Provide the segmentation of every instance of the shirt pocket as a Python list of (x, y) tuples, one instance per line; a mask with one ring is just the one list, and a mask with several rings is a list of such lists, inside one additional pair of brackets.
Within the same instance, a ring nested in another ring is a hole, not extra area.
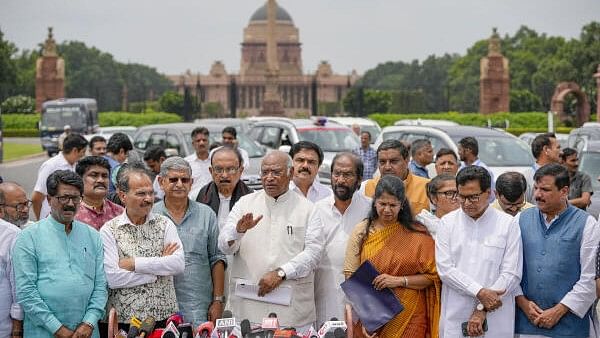
[(501, 263), (504, 253), (506, 246), (506, 241), (504, 238), (494, 237), (488, 237), (484, 239), (483, 245), (483, 249), (484, 259), (498, 265)]

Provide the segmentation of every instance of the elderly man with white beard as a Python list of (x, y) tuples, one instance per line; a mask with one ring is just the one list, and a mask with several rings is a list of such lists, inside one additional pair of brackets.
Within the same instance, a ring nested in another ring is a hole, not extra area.
[(340, 285), (344, 280), (343, 268), (348, 238), (356, 225), (367, 217), (371, 206), (371, 199), (358, 191), (361, 183), (364, 166), (360, 157), (351, 153), (339, 153), (333, 159), (331, 169), (331, 179), (333, 195), (317, 202), (316, 206), (324, 225), (323, 232), (325, 243), (322, 258), (315, 272), (315, 296), (317, 323), (328, 321), (331, 317), (344, 318), (345, 297)]

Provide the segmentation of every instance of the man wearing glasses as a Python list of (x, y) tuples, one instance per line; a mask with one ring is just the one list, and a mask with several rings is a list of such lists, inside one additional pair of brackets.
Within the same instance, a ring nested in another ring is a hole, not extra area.
[[(436, 237), (436, 262), (439, 275), (444, 285), (442, 292), (442, 305), (440, 321), (440, 337), (482, 336), (503, 338), (513, 336), (515, 320), (515, 301), (513, 292), (520, 283), (522, 272), (522, 248), (519, 225), (516, 219), (505, 213), (489, 206), (488, 201), (491, 185), (491, 177), (485, 168), (478, 166), (469, 166), (459, 171), (456, 178), (460, 208), (443, 216)], [(463, 322), (466, 330), (463, 335)]]
[(104, 316), (107, 297), (106, 282), (103, 263), (103, 251), (101, 238), (96, 230), (74, 219), (82, 199), (82, 194), (84, 189), (81, 177), (70, 170), (57, 170), (48, 177), (46, 187), (51, 211), (49, 216), (29, 226), (20, 233), (13, 251), (13, 262), (16, 285), (16, 296), (24, 311), (24, 332), (27, 337), (98, 337), (97, 321)]
[(230, 211), (238, 200), (243, 196), (253, 192), (244, 182), (240, 179), (244, 169), (242, 165), (243, 158), (238, 148), (233, 148), (224, 146), (216, 149), (212, 152), (210, 172), (212, 177), (212, 181), (201, 189), (196, 199), (196, 201), (209, 206), (215, 213), (217, 217), (219, 229), (222, 229), (228, 216)]
[[(307, 199), (288, 188), (294, 170), (291, 157), (286, 153), (279, 151), (272, 151), (265, 156), (261, 163), (261, 177), (263, 190), (243, 196), (234, 206), (219, 237), (219, 247), (225, 254), (234, 255), (230, 265), (230, 275), (228, 307), (239, 317), (248, 319), (254, 323), (261, 323), (263, 316), (270, 312), (277, 313), (280, 326), (293, 327), (301, 331), (315, 322), (314, 271), (320, 259), (324, 241), (322, 233), (323, 225), (316, 207)], [(283, 299), (290, 305), (284, 305), (271, 297), (270, 293), (278, 287), (290, 296)], [(253, 297), (241, 292), (242, 287), (258, 287), (258, 297)]]
[(224, 272), (226, 264), (226, 257), (218, 248), (218, 237), (219, 231), (215, 214), (208, 206), (196, 202), (188, 197), (192, 184), (191, 168), (188, 162), (180, 157), (172, 157), (165, 160), (161, 165), (158, 180), (161, 187), (165, 194), (164, 199), (154, 206), (153, 211), (169, 218), (175, 225), (182, 241), (186, 264), (185, 273), (174, 277), (174, 284), (180, 311), (188, 321), (196, 326), (208, 320), (214, 321), (221, 317), (224, 307)]
[(100, 231), (104, 246), (104, 263), (109, 289), (108, 308), (114, 307), (118, 314), (118, 320), (120, 328), (134, 316), (141, 318), (154, 317), (158, 327), (164, 327), (168, 317), (179, 309), (176, 299), (173, 276), (183, 273), (185, 266), (183, 247), (176, 228), (169, 218), (151, 212), (154, 201), (154, 193), (151, 180), (146, 170), (134, 166), (130, 166), (120, 170), (116, 188), (120, 198), (126, 206), (125, 212), (105, 224)]
[(533, 207), (534, 205), (526, 201), (525, 195), (527, 188), (527, 182), (525, 176), (518, 172), (505, 172), (499, 176), (496, 182), (496, 190), (497, 198), (492, 204), (493, 207), (497, 209), (505, 212), (512, 216), (516, 215), (522, 210)]
[(0, 183), (0, 337), (19, 337), (23, 336), (22, 322), (23, 318), (23, 313), (21, 307), (17, 302), (14, 275), (12, 267), (11, 251), (13, 247), (20, 230), (16, 223), (27, 223), (30, 203), (26, 198), (25, 191), (16, 183), (7, 182), (5, 183)]

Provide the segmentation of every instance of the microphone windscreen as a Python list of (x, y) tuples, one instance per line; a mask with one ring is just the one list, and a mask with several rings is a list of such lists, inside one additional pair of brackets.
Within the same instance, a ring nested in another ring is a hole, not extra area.
[(339, 321), (337, 317), (333, 317), (329, 320), (332, 321)]
[(147, 335), (153, 331), (155, 326), (155, 319), (152, 317), (148, 317), (143, 320), (140, 330), (140, 333), (143, 334)]
[(201, 337), (210, 337), (214, 329), (214, 325), (211, 321), (207, 321), (207, 322), (200, 324), (197, 329), (197, 335)]
[(229, 310), (225, 310), (222, 315), (222, 318), (232, 318), (233, 316), (232, 312)]
[(271, 318), (277, 318), (277, 314), (273, 312), (272, 312), (270, 313), (269, 313), (268, 317)]
[(334, 334), (334, 338), (346, 338), (346, 334), (344, 330), (341, 328), (336, 328), (333, 333)]
[(249, 333), (251, 332), (251, 325), (248, 319), (245, 319), (241, 321), (240, 326), (242, 336), (244, 337)]

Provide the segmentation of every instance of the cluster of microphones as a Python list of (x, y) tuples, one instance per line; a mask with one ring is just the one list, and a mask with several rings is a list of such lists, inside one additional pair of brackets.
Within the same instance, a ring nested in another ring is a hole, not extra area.
[(184, 317), (179, 313), (174, 314), (168, 318), (164, 328), (156, 328), (156, 320), (150, 316), (142, 321), (135, 317), (131, 317), (129, 332), (121, 331), (114, 338), (239, 338), (346, 338), (346, 323), (335, 318), (325, 322), (318, 331), (311, 327), (305, 332), (297, 332), (295, 328), (289, 327), (280, 327), (276, 313), (272, 313), (262, 320), (261, 325), (252, 325), (249, 320), (245, 319), (238, 323), (230, 310), (226, 310), (220, 319), (216, 319), (216, 325), (209, 321), (202, 324), (195, 328), (191, 323), (185, 322)]

